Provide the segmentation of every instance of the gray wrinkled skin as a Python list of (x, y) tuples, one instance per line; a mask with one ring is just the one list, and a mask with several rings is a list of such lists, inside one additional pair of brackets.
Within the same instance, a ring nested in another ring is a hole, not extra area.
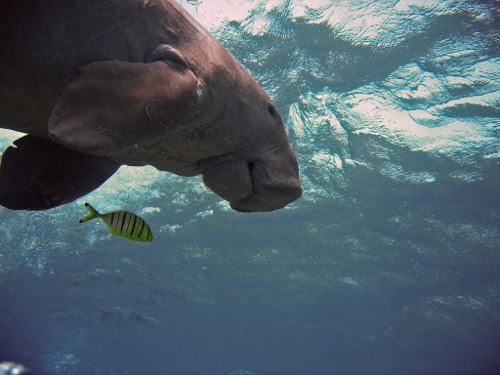
[[(5, 7), (6, 21), (0, 28), (4, 45), (0, 53), (0, 114), (7, 122), (6, 127), (23, 132), (36, 139), (19, 143), (19, 147), (7, 149), (0, 171), (0, 204), (13, 209), (45, 209), (71, 201), (92, 190), (115, 172), (119, 165), (148, 165), (184, 176), (203, 175), (204, 183), (239, 211), (268, 211), (278, 209), (300, 197), (301, 193), (297, 162), (288, 140), (281, 118), (268, 96), (229, 53), (174, 1), (109, 0), (105, 1), (13, 1)], [(78, 156), (80, 167), (87, 165), (87, 173), (96, 178), (69, 192), (60, 187), (79, 183), (69, 164), (53, 161), (30, 163), (27, 157), (41, 148), (46, 153), (52, 147), (62, 156), (67, 149), (73, 160)], [(18, 170), (16, 189), (8, 182)], [(19, 194), (19, 186), (31, 194)], [(42, 171), (41, 163), (54, 172)]]

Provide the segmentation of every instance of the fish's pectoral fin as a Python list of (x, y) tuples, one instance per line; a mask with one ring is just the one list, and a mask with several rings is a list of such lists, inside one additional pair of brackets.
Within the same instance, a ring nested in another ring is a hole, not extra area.
[(181, 55), (176, 55), (174, 51), (168, 49), (169, 62), (159, 60), (146, 63), (138, 63), (122, 61), (99, 61), (80, 67), (77, 74), (68, 78), (63, 86), (49, 120), (49, 134), (58, 143), (75, 150), (101, 156), (110, 157), (125, 153), (129, 150), (142, 144), (150, 144), (155, 142), (169, 130), (196, 115), (199, 104), (205, 100), (204, 92), (200, 87), (200, 82), (191, 69), (179, 69), (183, 60)]
[(85, 154), (67, 149), (62, 146), (47, 140), (32, 135), (28, 135), (18, 139), (4, 152), (0, 166), (0, 205), (10, 209), (21, 210), (44, 210), (70, 202), (94, 190), (108, 179), (121, 165), (109, 159)]

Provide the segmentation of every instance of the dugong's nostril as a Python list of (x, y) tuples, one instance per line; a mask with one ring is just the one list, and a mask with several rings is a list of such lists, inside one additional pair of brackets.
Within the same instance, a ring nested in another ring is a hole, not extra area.
[(272, 211), (283, 207), (297, 199), (302, 195), (302, 189), (299, 177), (298, 164), (289, 144), (283, 143), (272, 148), (261, 154), (259, 158), (252, 163), (247, 164), (252, 178), (253, 188), (252, 195), (244, 199), (237, 201), (231, 203), (232, 208), (238, 211), (246, 212), (253, 211)]

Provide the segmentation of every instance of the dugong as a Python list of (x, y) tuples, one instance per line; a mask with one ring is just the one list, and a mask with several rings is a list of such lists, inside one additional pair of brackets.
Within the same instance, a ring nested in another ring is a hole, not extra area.
[(4, 152), (0, 168), (0, 205), (11, 209), (42, 210), (70, 202), (100, 186), (122, 165), (137, 166), (151, 165), (160, 170), (183, 176), (203, 175), (205, 185), (231, 204), (232, 208), (240, 212), (269, 211), (281, 208), (300, 197), (302, 192), (296, 159), (277, 109), (262, 88), (210, 34), (175, 1), (163, 0), (8, 0), (2, 4), (0, 31), (0, 126), (26, 133)]

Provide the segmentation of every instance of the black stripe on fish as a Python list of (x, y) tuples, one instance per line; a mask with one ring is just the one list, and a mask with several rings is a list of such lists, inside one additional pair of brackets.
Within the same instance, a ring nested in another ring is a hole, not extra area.
[(131, 237), (134, 230), (135, 225), (137, 216), (136, 215), (132, 215), (132, 219), (130, 220), (132, 220), (129, 226), (127, 233)]
[(112, 219), (109, 221), (110, 227), (114, 229), (116, 226), (118, 222), (119, 218), (119, 214), (118, 212), (114, 212), (110, 214), (105, 215), (110, 218)]
[(127, 217), (127, 213), (126, 212), (122, 212), (122, 215), (119, 232), (122, 234), (123, 234), (123, 228), (124, 228)]
[[(114, 223), (118, 216), (115, 212), (111, 213), (110, 222), (110, 224), (113, 228), (115, 224), (116, 223)], [(104, 215), (109, 217), (109, 213), (108, 215)]]
[(115, 231), (119, 232), (120, 225), (121, 227), (123, 213), (121, 212), (117, 212), (117, 218), (115, 224), (112, 226)]
[(128, 219), (129, 219), (125, 228), (125, 230), (124, 234), (128, 235), (132, 222), (132, 220), (135, 215), (134, 215), (130, 213), (128, 213)]
[(140, 228), (139, 228), (137, 233), (137, 237), (140, 237), (140, 233), (141, 234), (143, 229), (145, 225), (147, 225), (145, 221), (143, 220), (142, 220)]
[(145, 223), (144, 225), (139, 236), (141, 239), (143, 236), (145, 230), (147, 234), (148, 227)]
[(123, 233), (123, 229), (125, 225), (126, 217), (126, 213), (124, 212), (120, 215), (122, 215), (121, 220), (117, 229), (117, 231), (121, 234)]
[(130, 214), (127, 212), (125, 213), (124, 224), (122, 228), (121, 232), (123, 235), (127, 233), (128, 226), (130, 221)]
[(103, 215), (102, 218), (107, 224), (112, 225), (112, 222), (113, 218), (112, 213), (107, 213)]
[(141, 219), (137, 216), (135, 216), (135, 221), (133, 225), (133, 227), (131, 231), (130, 236), (135, 238), (135, 234), (137, 230), (137, 228), (139, 225), (139, 223)]
[(135, 236), (137, 238), (139, 238), (142, 231), (143, 227), (145, 223), (144, 220), (143, 220), (139, 218), (140, 222), (141, 223), (137, 225)]

